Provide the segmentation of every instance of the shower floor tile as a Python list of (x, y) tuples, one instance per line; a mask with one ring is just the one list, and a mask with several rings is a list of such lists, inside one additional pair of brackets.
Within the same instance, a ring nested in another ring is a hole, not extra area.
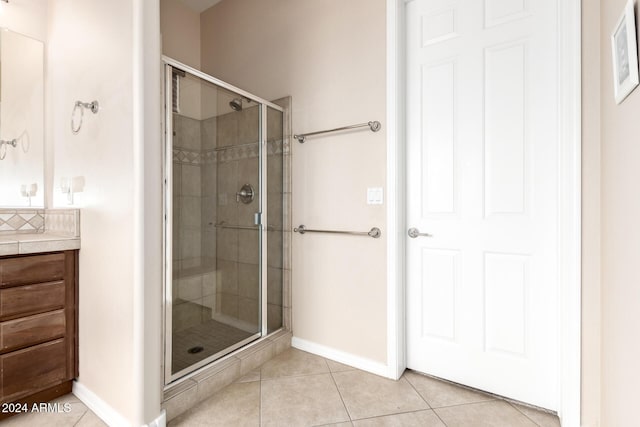
[[(207, 321), (173, 334), (172, 351), (172, 370), (174, 373), (186, 368), (239, 342), (253, 335), (254, 334), (211, 319)], [(189, 349), (201, 348), (200, 352), (190, 352)]]

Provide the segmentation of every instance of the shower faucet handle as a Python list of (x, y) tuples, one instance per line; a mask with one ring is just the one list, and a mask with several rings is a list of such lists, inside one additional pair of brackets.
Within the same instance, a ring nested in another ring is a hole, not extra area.
[(241, 202), (245, 204), (249, 204), (253, 201), (255, 196), (255, 192), (253, 188), (250, 184), (244, 184), (241, 188), (239, 192), (236, 192), (236, 200), (238, 203)]

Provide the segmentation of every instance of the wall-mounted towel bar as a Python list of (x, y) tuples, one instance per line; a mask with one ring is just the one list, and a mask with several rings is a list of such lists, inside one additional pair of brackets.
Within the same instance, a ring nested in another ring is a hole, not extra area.
[(304, 143), (307, 137), (321, 134), (334, 132), (347, 130), (360, 128), (365, 127), (369, 127), (372, 132), (378, 132), (381, 128), (380, 122), (376, 121), (370, 121), (365, 123), (348, 126), (327, 130), (319, 131), (303, 134), (297, 134), (293, 136), (298, 140), (299, 143)]
[(304, 226), (305, 225), (301, 225), (296, 228), (295, 227), (293, 231), (301, 234), (310, 233), (320, 233), (341, 234), (363, 236), (368, 236), (373, 238), (377, 238), (381, 237), (381, 230), (376, 227), (371, 228), (371, 230), (367, 232), (346, 231), (334, 230), (321, 230), (309, 229)]

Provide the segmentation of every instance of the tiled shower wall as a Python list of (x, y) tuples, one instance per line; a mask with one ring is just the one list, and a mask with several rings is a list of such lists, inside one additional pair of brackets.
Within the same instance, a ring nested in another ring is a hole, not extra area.
[[(211, 317), (249, 327), (257, 323), (259, 310), (259, 243), (257, 230), (234, 228), (254, 226), (254, 213), (259, 212), (259, 121), (258, 106), (246, 104), (243, 110), (200, 121), (174, 114), (174, 225), (174, 280), (174, 331), (187, 328)], [(267, 148), (268, 206), (268, 328), (270, 332), (288, 324), (290, 316), (290, 274), (288, 258), (290, 235), (290, 163), (288, 139), (283, 137), (282, 117), (279, 112), (269, 109), (268, 116)], [(257, 195), (250, 204), (237, 203), (236, 194), (244, 184), (250, 184)], [(289, 107), (290, 97), (275, 101), (285, 108)]]
[[(273, 101), (284, 109), (281, 134), (282, 136), (282, 185), (281, 189), (282, 193), (282, 215), (280, 216), (282, 223), (282, 261), (281, 265), (282, 273), (282, 300), (283, 308), (282, 313), (283, 317), (282, 322), (282, 326), (287, 330), (292, 331), (291, 316), (291, 299), (292, 285), (291, 281), (292, 273), (291, 269), (292, 265), (291, 259), (292, 255), (291, 247), (292, 237), (292, 225), (291, 221), (292, 215), (292, 164), (290, 145), (292, 140), (291, 107), (292, 97), (286, 97)], [(272, 132), (278, 133), (278, 129)], [(270, 136), (272, 131), (269, 131)]]
[[(254, 225), (254, 214), (259, 211), (259, 125), (258, 107), (254, 106), (218, 117), (217, 126), (218, 154), (217, 158), (218, 172), (218, 223), (230, 226), (250, 227)], [(217, 294), (218, 313), (237, 319), (242, 323), (255, 324), (259, 310), (259, 247), (259, 236), (256, 230), (225, 228), (220, 227), (217, 234), (218, 250), (217, 264), (221, 279)], [(283, 282), (284, 278), (283, 211), (284, 196), (283, 189), (283, 157), (284, 151), (282, 113), (268, 108), (267, 151), (267, 180), (268, 186), (267, 199), (268, 251), (267, 255), (268, 303), (268, 332), (279, 329), (283, 324)], [(235, 194), (245, 184), (251, 185), (257, 194), (250, 204), (236, 203)]]
[[(236, 319), (248, 327), (257, 328), (259, 309), (259, 236), (258, 230), (244, 229), (237, 229), (237, 227), (252, 227), (254, 223), (254, 214), (259, 211), (259, 115), (258, 107), (245, 104), (245, 108), (237, 112), (232, 112), (219, 116), (217, 122), (217, 135), (218, 221), (223, 227), (218, 228), (217, 237), (217, 260), (221, 281), (217, 291), (217, 312), (228, 318)], [(255, 193), (254, 199), (248, 204), (236, 202), (236, 194), (245, 183), (251, 185)]]
[(174, 113), (173, 180), (173, 214), (174, 218), (173, 237), (173, 331), (180, 331), (212, 318), (215, 306), (216, 280), (215, 227), (206, 227), (207, 221), (215, 223), (215, 206), (211, 206), (211, 199), (215, 200), (216, 182), (215, 174), (211, 177), (210, 171), (216, 167), (206, 155), (208, 146), (215, 145), (215, 134), (208, 132), (212, 122), (215, 127), (215, 118), (202, 121)]

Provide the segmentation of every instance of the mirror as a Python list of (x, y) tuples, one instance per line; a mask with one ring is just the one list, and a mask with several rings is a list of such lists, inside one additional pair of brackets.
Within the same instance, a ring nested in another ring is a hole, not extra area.
[(5, 29), (0, 29), (0, 207), (44, 207), (44, 46), (42, 42)]

